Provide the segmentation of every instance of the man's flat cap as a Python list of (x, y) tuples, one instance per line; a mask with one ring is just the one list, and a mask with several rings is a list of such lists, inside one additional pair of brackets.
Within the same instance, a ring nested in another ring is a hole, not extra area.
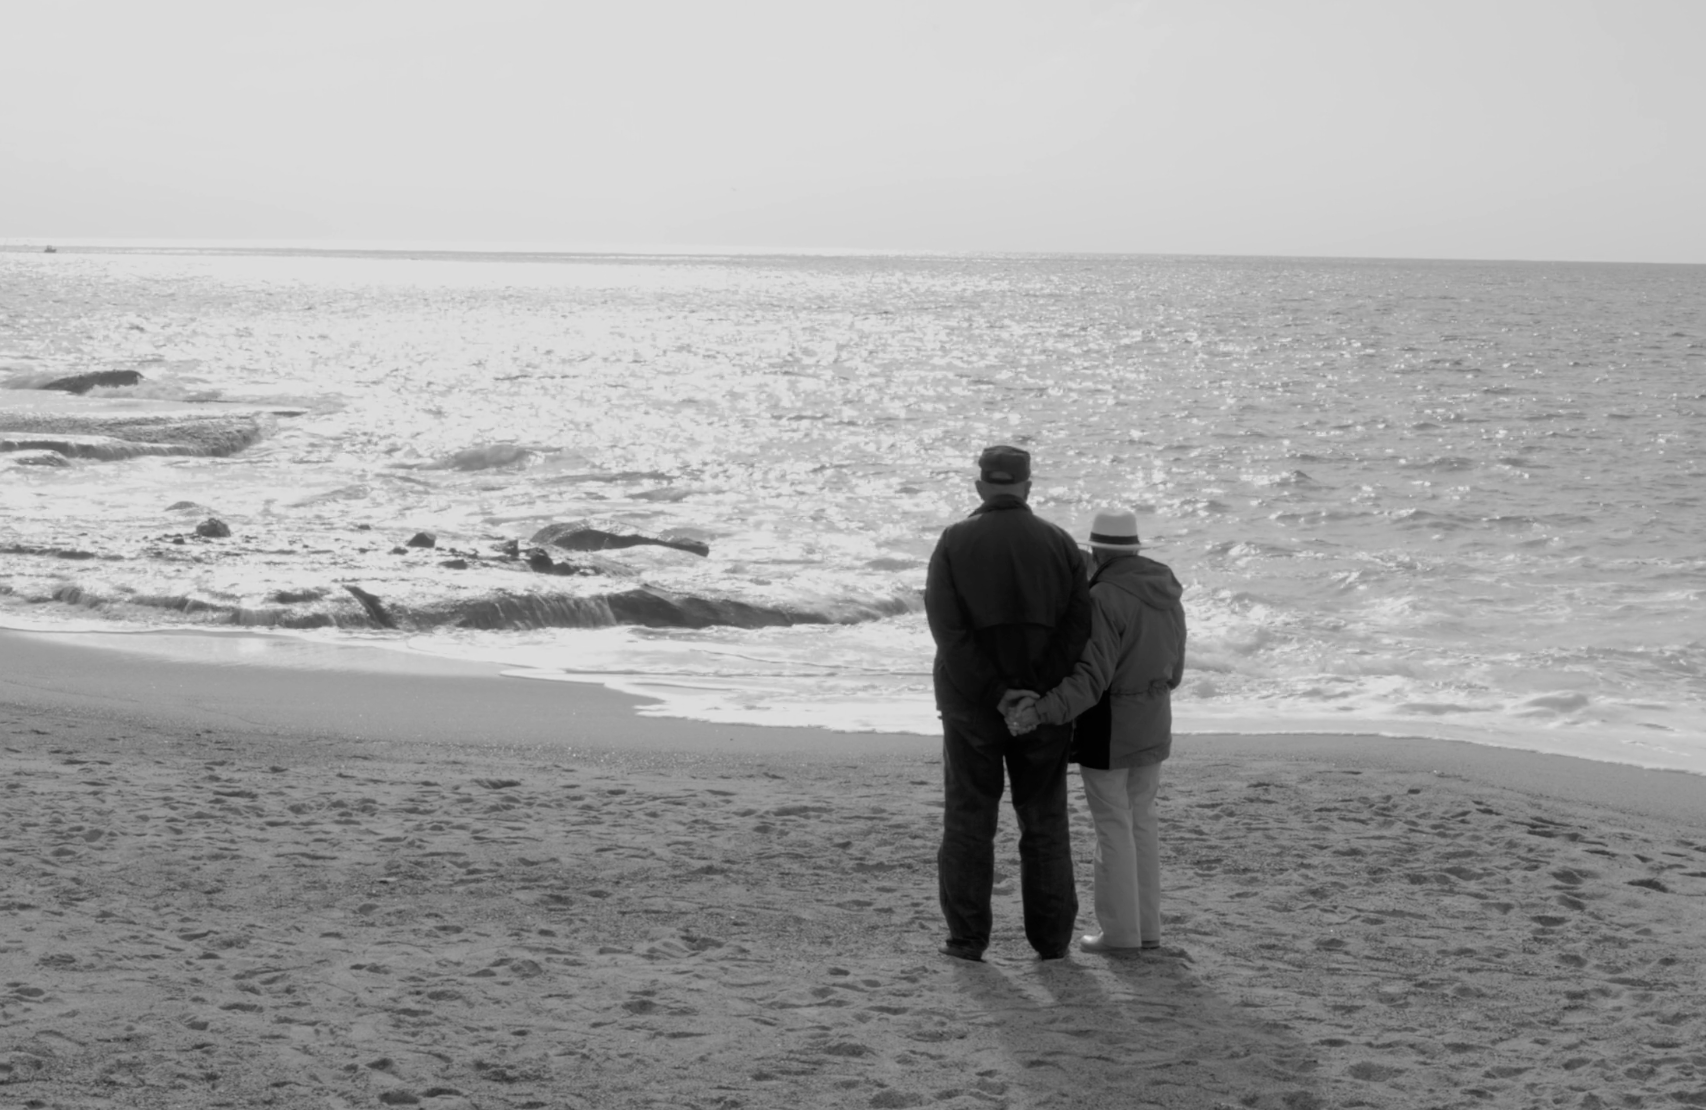
[(1010, 485), (1024, 482), (1030, 479), (1030, 454), (1021, 448), (1008, 445), (995, 445), (985, 449), (980, 456), (978, 462), (982, 480), (986, 483), (1001, 485)]

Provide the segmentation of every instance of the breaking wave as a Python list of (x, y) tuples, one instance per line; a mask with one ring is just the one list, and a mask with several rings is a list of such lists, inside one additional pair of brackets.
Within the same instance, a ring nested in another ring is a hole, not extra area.
[(727, 598), (685, 594), (647, 586), (589, 595), (523, 591), (496, 591), (467, 598), (389, 601), (357, 586), (345, 585), (343, 594), (317, 590), (278, 593), (261, 605), (199, 594), (99, 593), (74, 584), (56, 588), (46, 600), (99, 612), (106, 617), (146, 621), (169, 613), (175, 622), (266, 629), (381, 629), (415, 633), (462, 629), (483, 631), (605, 628), (617, 626), (690, 630), (717, 628), (751, 629), (813, 625), (853, 624), (921, 611), (922, 599), (915, 593), (875, 599), (842, 599), (823, 605), (763, 605)]

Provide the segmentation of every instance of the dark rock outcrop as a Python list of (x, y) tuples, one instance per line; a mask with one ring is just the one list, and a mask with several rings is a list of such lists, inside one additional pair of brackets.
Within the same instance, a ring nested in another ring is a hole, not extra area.
[(111, 461), (146, 456), (165, 456), (207, 454), (173, 444), (133, 441), (111, 436), (70, 434), (40, 433), (0, 430), (0, 452), (54, 452), (67, 459), (83, 458), (101, 461)]
[(417, 533), (406, 542), (406, 547), (419, 548), (436, 548), (437, 539), (434, 533), (422, 531)]
[(394, 619), (381, 600), (375, 595), (357, 586), (345, 584), (344, 589), (357, 599), (366, 611), (371, 621), (378, 627), (388, 629), (396, 629), (397, 625)]
[[(643, 572), (635, 567), (592, 553), (573, 559), (554, 560), (551, 552), (540, 548), (529, 548), (521, 551), (520, 560), (534, 573), (568, 576), (600, 576), (617, 579), (639, 579)], [(515, 560), (506, 558), (502, 562), (509, 563)]]
[(51, 380), (34, 387), (46, 390), (55, 390), (76, 394), (83, 394), (98, 386), (109, 387), (135, 386), (143, 380), (143, 375), (137, 370), (105, 370), (81, 373)]
[(260, 440), (265, 435), (261, 420), (253, 415), (221, 414), (204, 416), (174, 415), (105, 415), (73, 416), (61, 413), (0, 412), (0, 451), (51, 450), (68, 457), (109, 461), (144, 456), (230, 456)]
[(539, 548), (533, 548), (526, 551), (523, 558), (530, 570), (536, 573), (563, 576), (588, 576), (603, 573), (603, 568), (576, 562), (561, 562), (554, 560), (549, 553)]
[(615, 525), (594, 526), (586, 522), (570, 522), (549, 525), (536, 532), (527, 542), (537, 545), (547, 545), (574, 551), (594, 551), (620, 549), (645, 545), (660, 546), (703, 556), (709, 555), (709, 546), (701, 541), (650, 536)]
[(207, 538), (228, 538), (231, 534), (229, 526), (223, 521), (215, 517), (210, 517), (197, 525), (195, 530), (197, 535)]
[(326, 595), (327, 590), (320, 588), (306, 588), (298, 590), (283, 590), (275, 591), (268, 599), (276, 604), (293, 604), (322, 600)]

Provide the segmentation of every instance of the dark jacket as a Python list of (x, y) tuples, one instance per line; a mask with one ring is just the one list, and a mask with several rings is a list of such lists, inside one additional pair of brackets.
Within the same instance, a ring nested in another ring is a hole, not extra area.
[(1019, 497), (1003, 496), (988, 500), (967, 519), (949, 526), (942, 535), (929, 563), (925, 598), (927, 617), (937, 648), (933, 673), (937, 705), (945, 716), (979, 710), (995, 713), (1001, 694), (1008, 688), (1047, 690), (1071, 672), (1089, 635), (1091, 610), (1084, 556), (1066, 531), (1034, 515)]
[(1045, 724), (1059, 724), (1076, 719), (1075, 759), (1084, 766), (1101, 769), (1138, 767), (1160, 762), (1170, 754), (1171, 728), (1170, 692), (1183, 680), (1186, 629), (1180, 584), (1166, 564), (1135, 554), (1114, 559), (1099, 566), (1090, 586), (1094, 607), (1091, 637), (1072, 674), (1038, 701), (1037, 714)]

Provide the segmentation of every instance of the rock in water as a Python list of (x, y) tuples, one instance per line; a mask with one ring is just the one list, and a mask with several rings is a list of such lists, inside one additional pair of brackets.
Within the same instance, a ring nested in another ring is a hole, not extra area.
[(196, 526), (196, 535), (208, 538), (228, 538), (231, 534), (229, 526), (221, 520), (215, 517), (210, 517)]
[(608, 568), (573, 562), (556, 562), (549, 553), (539, 548), (531, 548), (524, 553), (523, 558), (529, 569), (535, 573), (562, 576), (591, 576), (605, 573)]
[(655, 537), (624, 529), (614, 530), (621, 526), (594, 527), (584, 521), (547, 525), (534, 534), (528, 542), (532, 544), (548, 545), (575, 551), (592, 551), (618, 549), (644, 545), (661, 546), (707, 557), (710, 549), (707, 544), (694, 540)]
[(108, 370), (82, 373), (52, 380), (42, 384), (36, 388), (82, 394), (97, 386), (134, 386), (143, 380), (141, 373), (134, 370)]
[(417, 533), (407, 541), (406, 546), (418, 548), (436, 548), (436, 534), (423, 531)]
[(320, 600), (326, 596), (326, 590), (318, 587), (312, 587), (303, 589), (275, 591), (268, 600), (280, 604), (293, 604)]
[(373, 622), (379, 627), (393, 630), (398, 626), (379, 598), (366, 590), (354, 585), (345, 585), (344, 589), (359, 601)]
[(97, 412), (83, 415), (66, 411), (30, 412), (0, 412), (0, 450), (40, 449), (55, 450), (65, 455), (109, 461), (144, 456), (226, 456), (240, 451), (261, 439), (266, 432), (262, 422), (255, 414), (209, 414), (182, 412), (134, 413)]

